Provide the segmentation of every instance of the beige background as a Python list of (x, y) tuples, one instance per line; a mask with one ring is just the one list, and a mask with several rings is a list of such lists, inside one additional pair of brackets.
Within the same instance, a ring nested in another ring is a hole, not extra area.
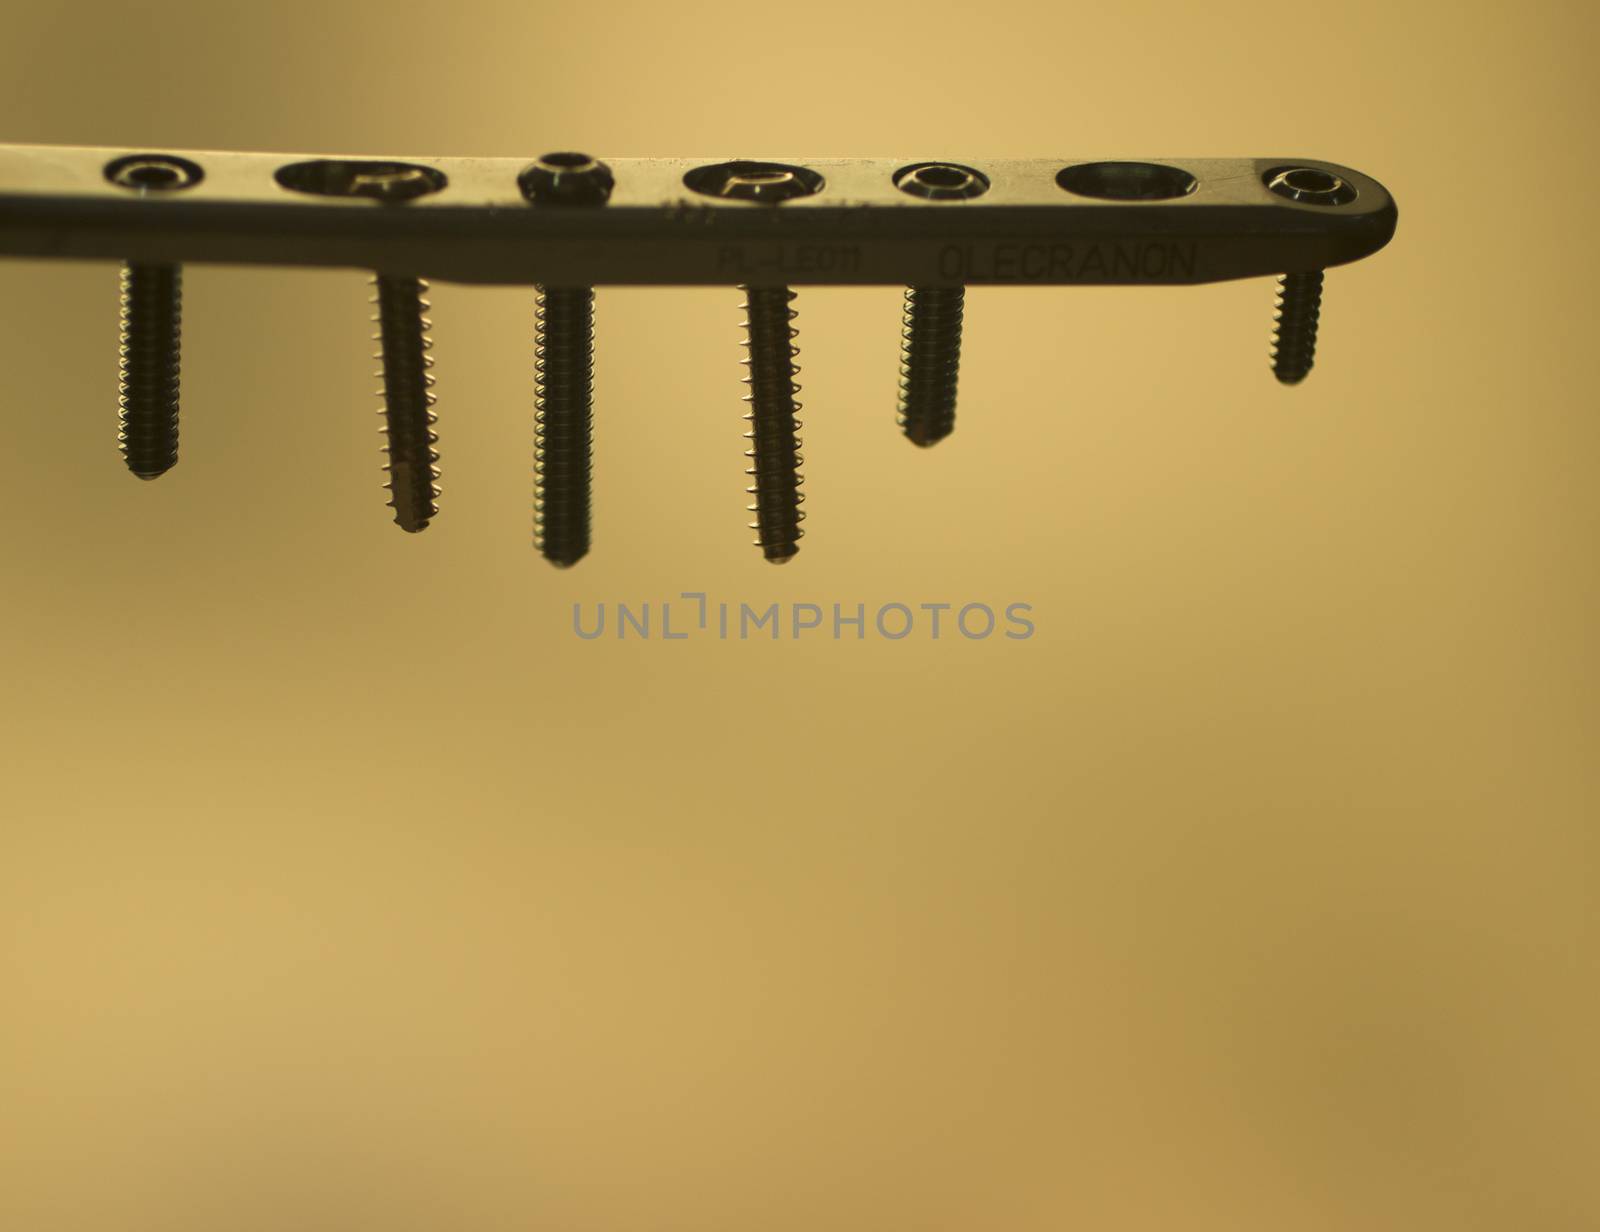
[[(114, 453), (115, 267), (0, 265), (7, 440), (0, 870), (0, 1226), (21, 1231), (950, 1229), (1577, 1230), (1600, 1223), (1595, 915), (1600, 501), (1591, 363), (1597, 264), (1593, 6), (1399, 3), (1023, 5), (212, 4), (13, 8), (0, 43), (0, 140), (158, 147), (527, 155), (572, 145), (609, 154), (1312, 155), (1371, 171), (1401, 202), (1399, 237), (1377, 259), (1330, 273), (1318, 370), (1303, 388), (1279, 389), (1266, 371), (1270, 281), (1192, 289), (972, 291), (959, 431), (931, 454), (908, 447), (891, 423), (900, 294), (894, 288), (806, 290), (799, 299), (811, 531), (794, 566), (763, 566), (742, 527), (737, 292), (605, 290), (599, 299), (597, 550), (579, 570), (553, 572), (528, 547), (531, 294), (441, 286), (434, 295), (445, 495), (435, 528), (407, 538), (381, 509), (364, 282), (356, 273), (192, 268), (187, 284), (182, 465), (159, 484), (130, 479)], [(1032, 602), (1039, 632), (1030, 642), (578, 642), (569, 631), (571, 602), (663, 600), (686, 589), (740, 602)]]

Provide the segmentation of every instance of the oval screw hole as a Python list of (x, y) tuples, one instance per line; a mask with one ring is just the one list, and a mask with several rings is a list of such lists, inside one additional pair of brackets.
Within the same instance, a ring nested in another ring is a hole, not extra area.
[(1198, 180), (1192, 174), (1179, 168), (1153, 163), (1113, 161), (1073, 165), (1064, 169), (1055, 177), (1058, 187), (1077, 195), (1110, 200), (1162, 200), (1186, 196), (1197, 188)]
[(685, 186), (700, 194), (728, 199), (773, 203), (816, 194), (824, 188), (824, 178), (818, 173), (806, 167), (746, 160), (737, 160), (693, 169), (684, 176)]
[(280, 186), (302, 193), (335, 197), (360, 197), (394, 201), (411, 199), (439, 191), (447, 185), (447, 177), (436, 169), (415, 164), (377, 160), (353, 160), (320, 159), (289, 164), (278, 169), (274, 176)]

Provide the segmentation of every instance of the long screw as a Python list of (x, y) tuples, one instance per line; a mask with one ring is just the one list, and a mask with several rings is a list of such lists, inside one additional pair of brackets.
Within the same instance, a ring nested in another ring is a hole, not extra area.
[(752, 464), (745, 472), (753, 481), (746, 490), (754, 499), (748, 509), (756, 515), (750, 527), (757, 531), (756, 544), (770, 563), (784, 564), (798, 552), (804, 514), (799, 505), (803, 502), (798, 411), (794, 338), (798, 332), (790, 325), (797, 313), (788, 306), (795, 297), (789, 287), (745, 287), (745, 304), (749, 375), (744, 379), (751, 392), (747, 395), (750, 449), (745, 452)]
[(536, 356), (535, 541), (547, 560), (559, 567), (569, 567), (583, 558), (590, 548), (591, 510), (593, 355), (593, 288), (539, 288), (536, 309)]
[[(594, 299), (593, 288), (539, 286), (536, 305), (536, 390), (534, 539), (545, 558), (558, 567), (571, 567), (588, 553), (591, 541)], [(584, 152), (564, 151), (544, 154), (522, 172), (518, 180), (524, 196), (535, 206), (563, 210), (603, 207), (615, 186), (611, 168)]]
[(1272, 363), (1275, 376), (1282, 383), (1292, 385), (1304, 380), (1313, 367), (1324, 274), (1320, 271), (1286, 274), (1280, 278)]
[(954, 429), (964, 304), (964, 287), (908, 287), (905, 294), (898, 422), (907, 438), (918, 446), (929, 447), (949, 436)]
[(119, 446), (129, 470), (140, 479), (153, 480), (172, 468), (178, 460), (182, 269), (179, 265), (127, 263), (121, 270), (120, 325)]
[(373, 277), (379, 332), (373, 338), (380, 341), (383, 387), (388, 482), (383, 486), (390, 491), (395, 523), (409, 533), (421, 532), (438, 512), (438, 453), (432, 448), (439, 438), (431, 429), (436, 420), (433, 405), (429, 328), (425, 281), (415, 277), (378, 274)]

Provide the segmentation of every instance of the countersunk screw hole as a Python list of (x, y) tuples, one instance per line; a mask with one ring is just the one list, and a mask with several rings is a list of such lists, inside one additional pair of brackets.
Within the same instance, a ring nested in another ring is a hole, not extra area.
[(976, 169), (956, 164), (944, 163), (922, 163), (904, 167), (895, 173), (894, 183), (902, 192), (932, 200), (949, 200), (973, 198), (984, 194), (990, 187), (989, 179)]
[(1280, 167), (1269, 171), (1264, 178), (1269, 190), (1275, 194), (1300, 203), (1324, 206), (1345, 205), (1357, 198), (1357, 190), (1339, 176), (1325, 170), (1305, 167)]
[(107, 164), (104, 170), (105, 177), (114, 185), (136, 191), (175, 191), (191, 187), (201, 181), (203, 173), (198, 165), (186, 159), (157, 154), (139, 154), (119, 158)]

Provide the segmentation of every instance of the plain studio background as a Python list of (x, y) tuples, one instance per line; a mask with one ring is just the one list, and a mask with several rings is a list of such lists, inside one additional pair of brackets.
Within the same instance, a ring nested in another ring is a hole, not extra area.
[[(1595, 915), (1597, 515), (1592, 347), (1596, 269), (1592, 5), (1383, 3), (1032, 5), (205, 4), (13, 7), (0, 42), (0, 139), (23, 142), (372, 153), (1017, 156), (1308, 155), (1356, 165), (1395, 191), (1402, 221), (1389, 251), (1330, 275), (1317, 371), (1293, 391), (1268, 376), (1271, 280), (1189, 289), (973, 290), (956, 436), (918, 452), (892, 426), (900, 293), (892, 288), (801, 291), (809, 537), (786, 570), (763, 565), (744, 531), (737, 291), (602, 289), (598, 302), (596, 545), (581, 568), (554, 572), (529, 547), (532, 293), (439, 285), (434, 294), (445, 500), (434, 528), (408, 538), (381, 507), (366, 285), (359, 273), (191, 268), (186, 289), (182, 463), (158, 484), (132, 480), (115, 454), (115, 265), (4, 262), (6, 505), (0, 866), (0, 1227), (39, 1232), (932, 1229), (1575, 1230), (1600, 1223)], [(738, 602), (1031, 602), (1032, 640), (578, 641), (571, 603), (662, 601), (686, 590)]]

